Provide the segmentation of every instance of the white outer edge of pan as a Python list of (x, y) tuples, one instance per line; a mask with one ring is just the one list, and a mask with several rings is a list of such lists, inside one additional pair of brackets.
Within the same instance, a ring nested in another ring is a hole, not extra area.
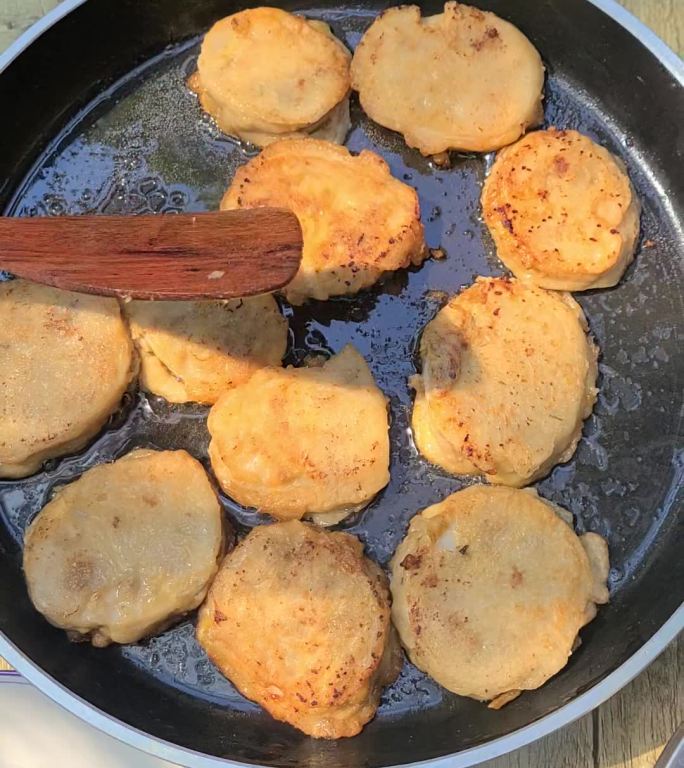
[[(627, 30), (655, 55), (660, 61), (684, 88), (684, 61), (671, 49), (649, 28), (614, 0), (587, 0)], [(0, 73), (43, 33), (71, 12), (83, 4), (87, 0), (62, 0), (57, 6), (36, 22), (13, 42), (4, 52), (0, 53)]]
[[(511, 752), (543, 737), (571, 723), (592, 710), (611, 697), (647, 667), (684, 628), (684, 605), (680, 607), (665, 624), (635, 653), (616, 670), (591, 688), (554, 712), (529, 725), (483, 745), (464, 750), (456, 754), (410, 764), (412, 768), (466, 768)], [(38, 667), (0, 633), (0, 653), (24, 677), (55, 702), (89, 724), (134, 747), (168, 761), (189, 768), (253, 768), (253, 765), (207, 756), (151, 736), (104, 713), (70, 691)]]
[[(411, 764), (415, 768), (466, 768), (516, 750), (573, 722), (611, 697), (649, 665), (684, 628), (684, 605), (680, 607), (665, 624), (635, 653), (616, 670), (591, 688), (554, 712), (521, 729), (482, 745), (462, 751), (457, 754)], [(250, 768), (248, 764), (206, 756), (151, 736), (104, 713), (71, 692), (40, 669), (0, 632), (0, 654), (22, 675), (55, 702), (91, 725), (132, 746), (166, 760), (190, 768), (224, 768), (231, 766)], [(614, 0), (588, 0), (621, 25), (650, 50), (684, 88), (684, 62), (653, 32)], [(87, 0), (63, 0), (59, 5), (33, 25), (0, 55), (0, 73), (44, 32)]]

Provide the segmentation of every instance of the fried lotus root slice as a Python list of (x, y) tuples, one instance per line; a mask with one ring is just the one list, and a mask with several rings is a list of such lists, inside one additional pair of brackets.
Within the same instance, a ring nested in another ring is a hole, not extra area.
[(201, 106), (215, 119), (221, 131), (264, 147), (279, 138), (311, 135), (342, 143), (350, 126), (348, 96), (350, 89), (350, 52), (332, 33), (328, 25), (320, 21), (307, 19), (276, 8), (258, 7), (233, 14), (215, 23), (203, 40), (196, 73), (189, 79), (189, 87), (198, 94)]
[(90, 640), (94, 646), (103, 647), (111, 643), (132, 643), (161, 630), (202, 603), (223, 551), (222, 511), (203, 467), (185, 451), (157, 451), (138, 449), (112, 463), (100, 465), (86, 471), (81, 478), (61, 488), (30, 525), (26, 532), (23, 564), (30, 597), (35, 607), (51, 624), (66, 630), (72, 639)]
[(605, 541), (594, 532), (578, 537), (552, 506), (531, 490), (478, 485), (459, 491), (414, 517), (391, 562), (392, 617), (411, 661), (451, 692), (489, 702), (492, 708), (499, 708), (523, 691), (537, 688), (564, 667), (576, 644), (579, 630), (595, 617), (597, 604), (607, 603), (608, 550)]
[(66, 291), (22, 280), (0, 281), (0, 478), (21, 478), (38, 471), (45, 460), (80, 450), (98, 433), (112, 413), (119, 407), (122, 397), (135, 373), (136, 361), (133, 345), (116, 300)]
[(355, 52), (351, 69), (353, 89), (358, 90), (362, 108), (374, 121), (403, 135), (408, 145), (417, 148), (423, 155), (435, 155), (451, 149), (484, 152), (500, 148), (518, 139), (528, 127), (538, 124), (542, 118), (541, 104), (544, 70), (539, 54), (530, 42), (516, 27), (493, 14), (454, 2), (447, 2), (442, 14), (421, 18), (420, 7), (413, 5), (390, 8), (382, 13), (367, 30)]
[(124, 305), (132, 334), (140, 355), (141, 364), (140, 381), (144, 389), (175, 403), (194, 402), (214, 404), (223, 391), (246, 382), (255, 371), (262, 367), (279, 365), (286, 350), (288, 327), (273, 297), (267, 295), (226, 301), (134, 301)]
[(303, 253), (300, 268), (294, 280), (282, 291), (289, 302), (299, 305), (308, 298), (324, 300), (332, 296), (353, 294), (374, 284), (387, 272), (422, 263), (427, 254), (417, 194), (414, 189), (392, 177), (387, 163), (375, 153), (365, 150), (355, 157), (346, 148), (313, 139), (281, 141), (271, 145), (238, 170), (221, 203), (221, 209), (279, 206), (291, 209), (298, 217), (303, 232)]
[(633, 258), (639, 231), (640, 204), (622, 162), (607, 150), (576, 131), (551, 129), (533, 132), (499, 153), (483, 188), (482, 203), (484, 219), (495, 242), (499, 258), (520, 280), (549, 289), (576, 291), (607, 287), (617, 284)]
[(284, 520), (312, 516), (319, 524), (331, 524), (366, 506), (389, 481), (389, 447), (387, 401), (375, 382), (366, 362), (353, 347), (347, 346), (338, 354), (320, 366), (263, 369), (255, 373), (248, 383), (225, 392), (209, 413), (208, 426), (211, 437), (209, 453), (213, 470), (223, 490), (239, 503)]
[(362, 543), (348, 533), (328, 532), (295, 520), (254, 528), (223, 562), (199, 615), (197, 639), (212, 661), (243, 695), (259, 704), (275, 718), (286, 722), (315, 738), (337, 739), (356, 735), (375, 714), (383, 688), (397, 677), (403, 658), (391, 623), (387, 579), (378, 566), (363, 555)]
[(488, 482), (521, 487), (547, 474), (553, 466), (571, 459), (579, 440), (584, 419), (590, 414), (596, 398), (597, 349), (587, 334), (587, 323), (580, 307), (569, 294), (548, 291), (506, 278), (479, 278), (474, 284), (453, 298), (424, 329), (420, 346), (422, 373), (411, 378), (416, 394), (411, 425), (419, 451), (430, 461), (457, 475), (484, 475)]

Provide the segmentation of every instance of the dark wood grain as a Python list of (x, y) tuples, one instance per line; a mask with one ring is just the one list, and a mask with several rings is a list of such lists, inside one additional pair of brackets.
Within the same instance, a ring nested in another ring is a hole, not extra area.
[(271, 292), (286, 285), (295, 275), (301, 259), (302, 241), (301, 229), (295, 214), (283, 209), (258, 209), (192, 214), (145, 216), (85, 216), (26, 218), (0, 217), (0, 268), (20, 277), (62, 288), (88, 293), (148, 299), (232, 298)]

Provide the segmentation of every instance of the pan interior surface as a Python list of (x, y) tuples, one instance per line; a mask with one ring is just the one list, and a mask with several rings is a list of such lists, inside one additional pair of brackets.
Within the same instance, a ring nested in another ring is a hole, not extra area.
[[(647, 641), (681, 604), (684, 569), (681, 516), (684, 451), (681, 446), (682, 382), (682, 274), (684, 191), (681, 175), (684, 95), (671, 74), (628, 33), (586, 2), (522, 0), (514, 3), (477, 2), (516, 23), (539, 49), (547, 67), (544, 124), (581, 130), (623, 158), (643, 204), (641, 238), (637, 258), (618, 288), (578, 294), (601, 351), (599, 400), (574, 458), (538, 485), (541, 494), (573, 511), (577, 532), (595, 531), (607, 538), (611, 557), (611, 601), (581, 634), (582, 643), (565, 669), (539, 690), (524, 694), (497, 713), (476, 702), (449, 694), (407, 662), (398, 681), (385, 692), (378, 715), (357, 738), (335, 742), (315, 741), (272, 719), (243, 697), (217, 672), (196, 643), (191, 619), (144, 643), (101, 650), (69, 643), (63, 633), (49, 626), (30, 606), (21, 570), (21, 541), (26, 527), (56, 488), (98, 463), (113, 459), (138, 446), (187, 449), (208, 466), (204, 407), (171, 407), (159, 398), (132, 392), (99, 438), (81, 454), (49, 463), (41, 473), (20, 482), (0, 482), (0, 628), (33, 662), (73, 692), (111, 716), (172, 744), (233, 761), (278, 766), (389, 766), (441, 757), (501, 737), (554, 711), (614, 671)], [(235, 5), (224, 1), (91, 0), (46, 33), (0, 76), (0, 102), (13, 105), (14, 118), (0, 128), (3, 146), (16, 149), (0, 158), (0, 207), (14, 215), (174, 213), (215, 209), (235, 169), (255, 152), (223, 136), (202, 112), (184, 83), (196, 60), (201, 32)], [(283, 308), (292, 328), (287, 363), (300, 364), (310, 352), (330, 354), (350, 342), (365, 356), (391, 404), (392, 482), (366, 510), (337, 526), (360, 536), (369, 555), (385, 567), (414, 513), (465, 485), (431, 466), (418, 455), (409, 433), (411, 398), (406, 379), (415, 372), (419, 332), (447, 298), (479, 276), (503, 274), (480, 216), (479, 193), (492, 156), (454, 155), (451, 169), (437, 169), (394, 134), (369, 122), (353, 98), (350, 150), (369, 148), (384, 156), (396, 177), (417, 188), (429, 247), (444, 249), (448, 257), (391, 276), (374, 289), (349, 298)], [(327, 22), (352, 49), (382, 5), (282, 4)], [(242, 534), (265, 519), (221, 496), (222, 504)], [(425, 13), (440, 12), (439, 3), (423, 3)]]

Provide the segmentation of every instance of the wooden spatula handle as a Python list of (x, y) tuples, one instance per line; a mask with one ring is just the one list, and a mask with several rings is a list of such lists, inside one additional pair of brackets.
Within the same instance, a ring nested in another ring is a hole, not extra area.
[(262, 208), (258, 209), (192, 214), (145, 216), (81, 216), (30, 218), (0, 217), (0, 268), (18, 276), (65, 289), (123, 297), (156, 299), (234, 298), (273, 291), (286, 285), (296, 274), (301, 257), (302, 237), (300, 226), (295, 214), (283, 209)]

